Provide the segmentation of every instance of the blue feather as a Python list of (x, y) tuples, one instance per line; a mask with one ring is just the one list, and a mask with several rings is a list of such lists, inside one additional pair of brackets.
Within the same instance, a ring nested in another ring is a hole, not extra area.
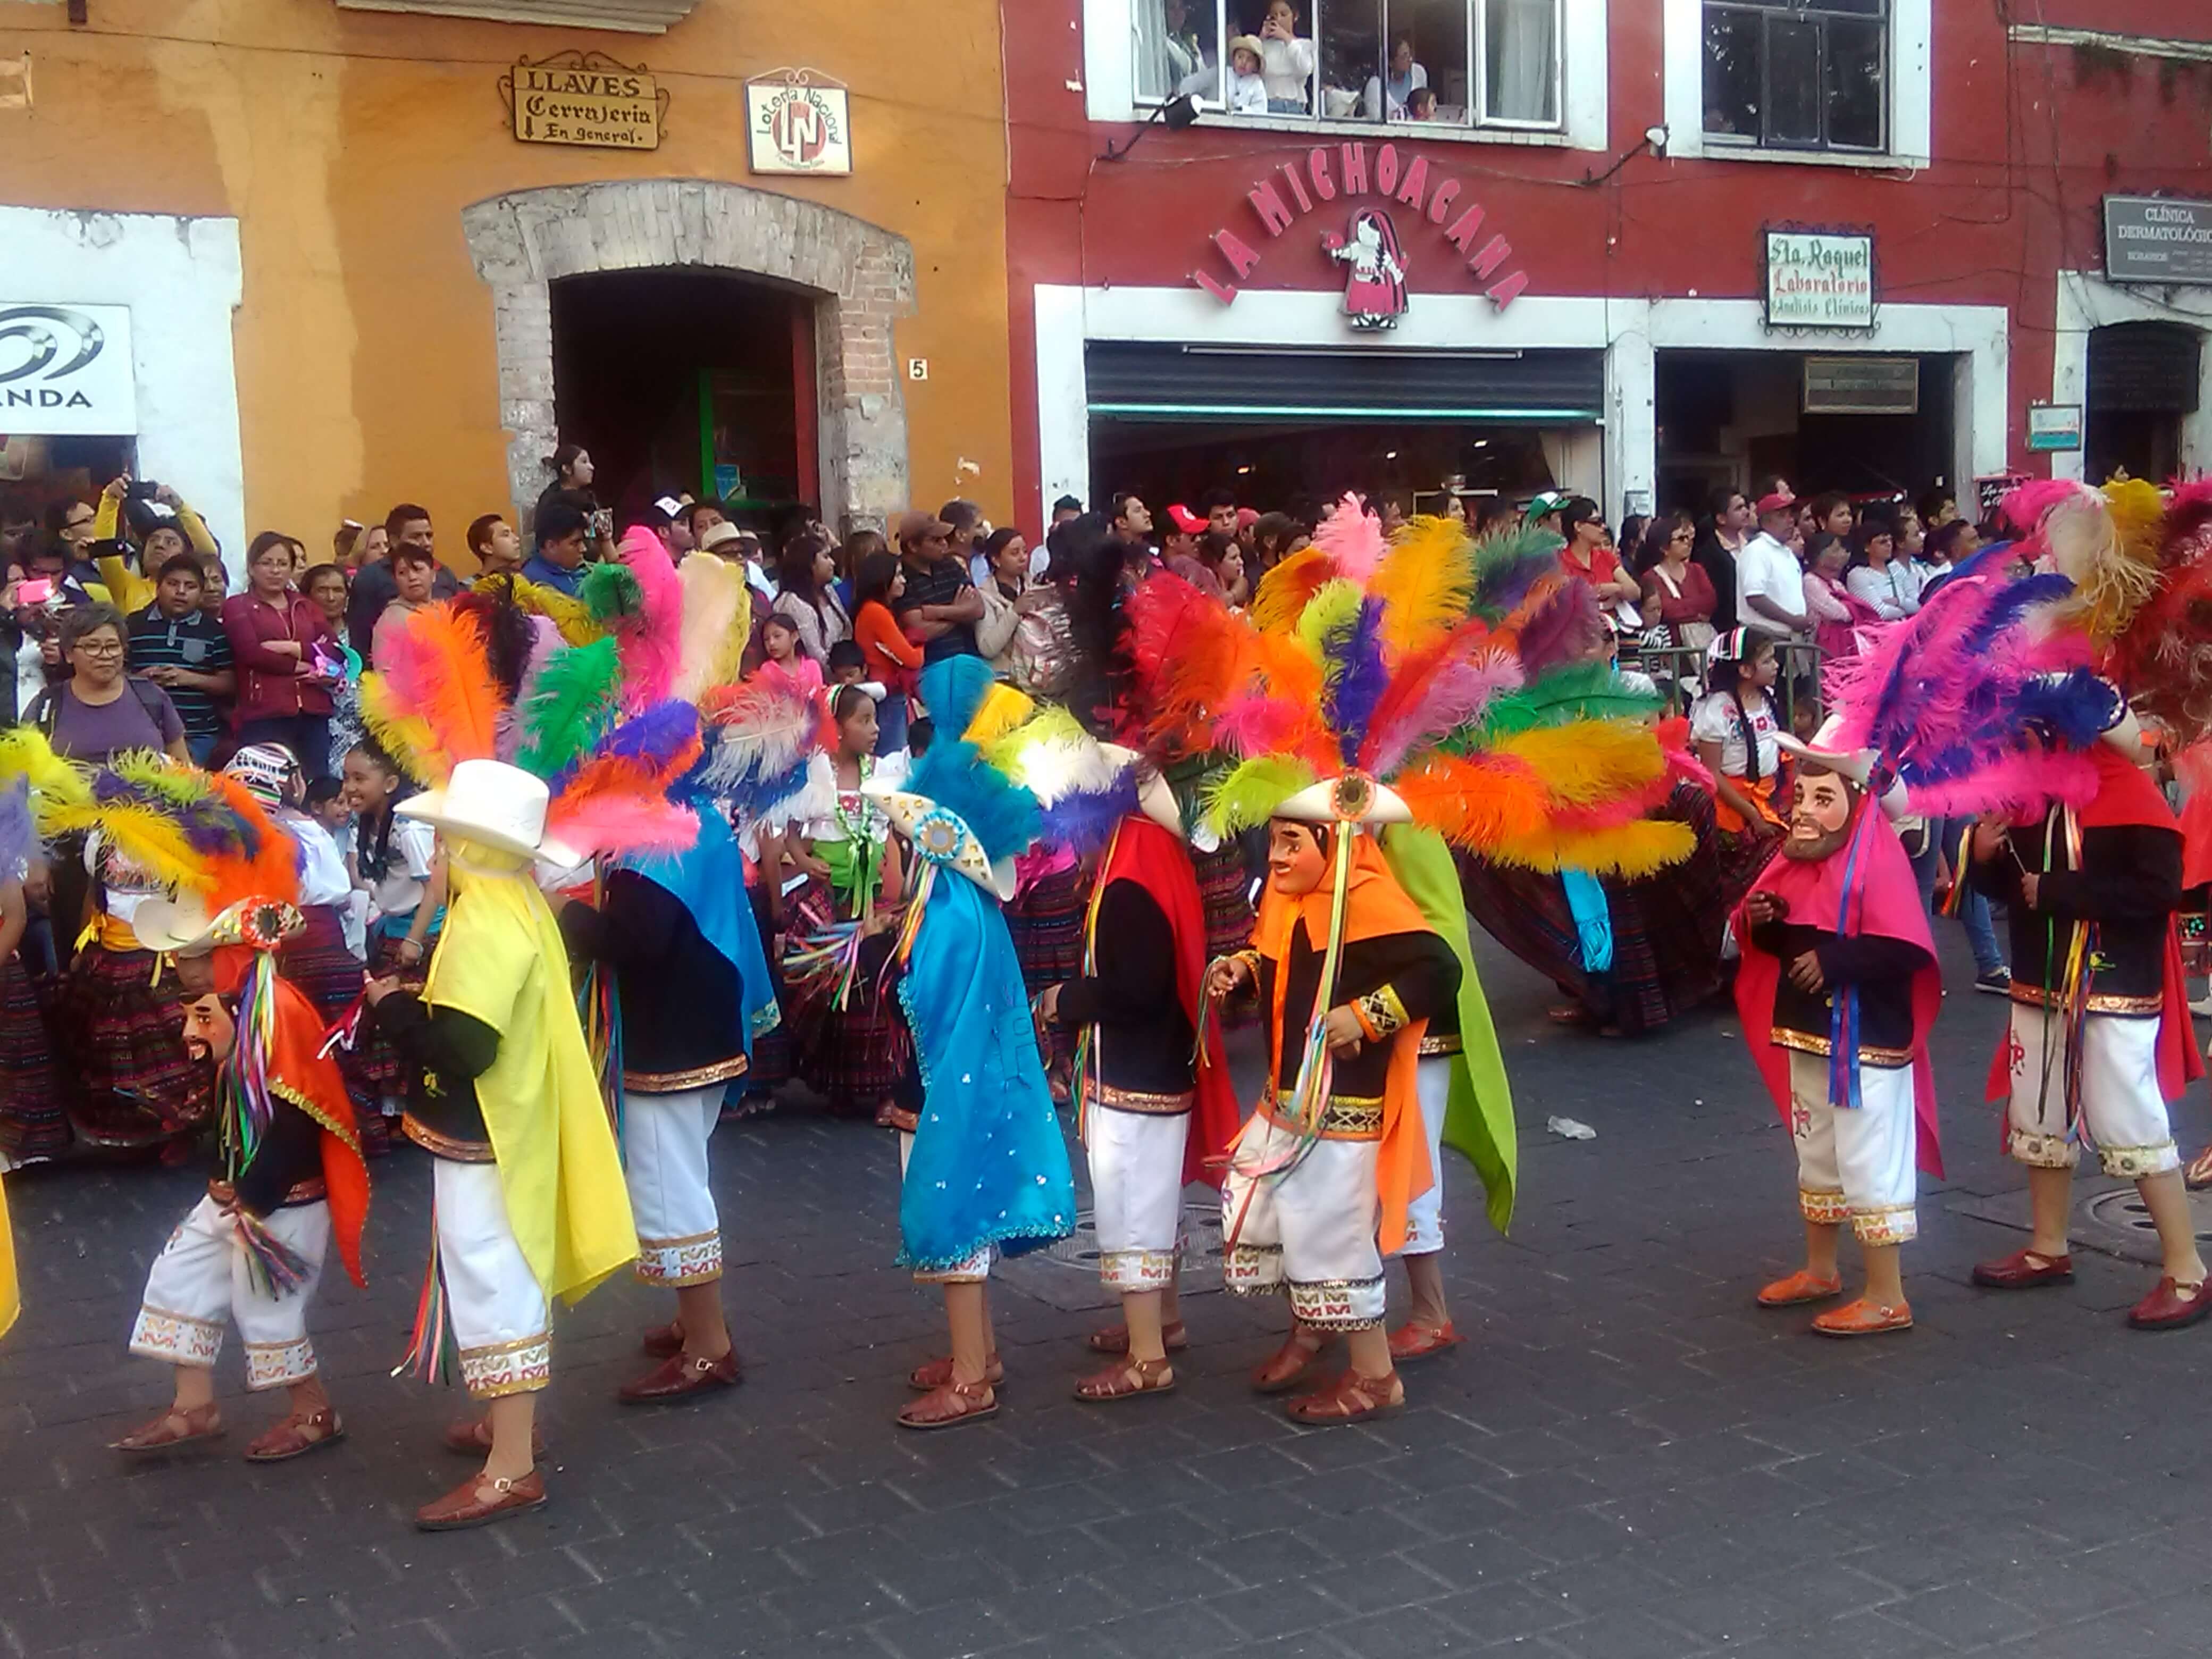
[(1086, 854), (1106, 847), (1122, 818), (1139, 811), (1138, 788), (1133, 770), (1125, 770), (1114, 786), (1100, 793), (1074, 793), (1062, 797), (1044, 811), (1039, 840)]
[(964, 821), (992, 861), (1024, 852), (1037, 836), (1042, 814), (1035, 796), (1027, 789), (1018, 787), (984, 760), (975, 744), (944, 735), (943, 729), (909, 777), (906, 788), (950, 811)]
[(1324, 643), (1330, 725), (1337, 733), (1343, 760), (1350, 766), (1364, 744), (1375, 711), (1390, 681), (1383, 658), (1381, 632), (1383, 608), (1382, 600), (1371, 596), (1364, 600), (1349, 629), (1334, 630)]
[(927, 710), (939, 735), (957, 738), (966, 732), (994, 682), (990, 665), (981, 658), (965, 654), (950, 657), (924, 670), (916, 693)]
[(598, 755), (643, 759), (658, 766), (665, 766), (699, 736), (697, 711), (690, 703), (672, 700), (653, 704), (614, 727), (597, 750)]
[(15, 879), (37, 840), (31, 811), (28, 779), (19, 777), (0, 794), (0, 880)]
[(2039, 604), (2063, 601), (2072, 594), (2075, 586), (2071, 580), (2060, 573), (2033, 574), (2012, 580), (1999, 591), (1980, 623), (1965, 638), (1964, 649), (1978, 654), (1985, 649), (2004, 629), (2014, 623), (2028, 609)]

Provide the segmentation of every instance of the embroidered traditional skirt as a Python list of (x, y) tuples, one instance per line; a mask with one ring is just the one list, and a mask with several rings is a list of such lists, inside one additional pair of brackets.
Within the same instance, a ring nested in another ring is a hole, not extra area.
[[(872, 1115), (886, 1097), (908, 1105), (905, 1096), (919, 1094), (914, 1048), (894, 988), (879, 990), (873, 979), (856, 978), (841, 1010), (832, 1006), (837, 983), (835, 974), (817, 974), (810, 979), (787, 978), (785, 1022), (793, 1038), (797, 1073), (813, 1091), (828, 1097), (833, 1112)], [(787, 903), (787, 950), (801, 946), (810, 935), (829, 927), (836, 914), (828, 886), (811, 879)]]
[[(1033, 1000), (1046, 988), (1083, 975), (1085, 927), (1091, 889), (1079, 865), (1073, 865), (1034, 880), (1003, 908), (1005, 917), (1017, 951), (1027, 991)], [(1056, 1024), (1052, 1030), (1050, 1063), (1064, 1072), (1073, 1060), (1075, 1033), (1072, 1027)]]
[[(278, 953), (278, 966), (284, 977), (307, 996), (327, 1023), (336, 1023), (361, 996), (368, 974), (347, 946), (338, 907), (319, 905), (302, 908), (307, 927)], [(404, 1068), (387, 1042), (365, 1035), (353, 1051), (341, 1048), (335, 1052), (367, 1146), (373, 1142), (380, 1147), (387, 1140), (380, 1103), (385, 1096), (402, 1093)], [(397, 970), (397, 940), (372, 940), (380, 955), (387, 942), (392, 947), (391, 970)], [(419, 988), (422, 980), (418, 968), (411, 988)]]
[(1231, 955), (1249, 945), (1255, 916), (1249, 899), (1250, 878), (1240, 842), (1232, 840), (1211, 853), (1192, 853), (1206, 921), (1207, 959)]
[(68, 1149), (72, 1136), (37, 979), (18, 955), (0, 961), (0, 1156), (16, 1164), (59, 1156)]
[(211, 1103), (206, 1081), (191, 1064), (182, 1042), (179, 995), (174, 974), (164, 972), (158, 987), (154, 981), (156, 957), (147, 950), (113, 951), (94, 941), (79, 950), (64, 981), (54, 1012), (53, 1032), (76, 1086), (76, 1127), (82, 1138), (101, 1146), (137, 1146), (164, 1140), (204, 1120)]

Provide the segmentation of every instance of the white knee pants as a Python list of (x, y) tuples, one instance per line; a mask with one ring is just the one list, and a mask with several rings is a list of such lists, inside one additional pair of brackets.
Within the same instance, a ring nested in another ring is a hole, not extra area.
[(1091, 1176), (1102, 1285), (1117, 1292), (1158, 1291), (1170, 1284), (1180, 1249), (1183, 1161), (1190, 1115), (1133, 1112), (1094, 1104), (1085, 1121), (1085, 1138)]
[[(2176, 1169), (2179, 1161), (2157, 1073), (2158, 1018), (2090, 1014), (2084, 1020), (2081, 1096), (2084, 1131), (2098, 1152), (2105, 1173), (2117, 1178), (2135, 1179)], [(2008, 1150), (2014, 1159), (2033, 1167), (2070, 1168), (2079, 1160), (2080, 1146), (2069, 1133), (2066, 1103), (2064, 1023), (2060, 1012), (2016, 1003), (2011, 1008)]]
[(1862, 1244), (1899, 1245), (1917, 1237), (1916, 1179), (1917, 1133), (1912, 1067), (1860, 1066), (1861, 1107), (1838, 1107), (1829, 1100), (1829, 1061), (1826, 1057), (1793, 1051), (1789, 1057), (1793, 1101), (1791, 1126), (1798, 1158), (1801, 1210), (1808, 1221), (1838, 1225), (1848, 1221)]
[[(933, 1272), (916, 1271), (913, 1276), (917, 1284), (982, 1283), (988, 1280), (994, 1254), (993, 1247), (986, 1243), (969, 1257), (948, 1269)], [(902, 1130), (899, 1134), (900, 1164), (902, 1180), (912, 1153), (914, 1134)]]
[(1459, 1059), (1454, 1055), (1425, 1055), (1419, 1059), (1416, 1074), (1417, 1092), (1430, 1161), (1431, 1186), (1408, 1204), (1406, 1241), (1399, 1255), (1409, 1256), (1441, 1252), (1443, 1246), (1442, 1139), (1453, 1070)]
[(434, 1159), (434, 1206), (439, 1260), (465, 1387), (473, 1399), (483, 1400), (544, 1389), (550, 1379), (550, 1328), (547, 1300), (511, 1230), (496, 1164)]
[(645, 1093), (624, 1089), (623, 1105), (622, 1140), (627, 1182), (640, 1248), (634, 1271), (640, 1280), (672, 1289), (719, 1280), (724, 1267), (718, 1215), (708, 1180), (708, 1142), (718, 1122), (726, 1083), (676, 1093)]
[(263, 1221), (268, 1231), (309, 1263), (308, 1283), (296, 1291), (275, 1297), (256, 1285), (236, 1222), (210, 1198), (203, 1198), (174, 1231), (150, 1271), (129, 1348), (131, 1352), (177, 1365), (212, 1368), (221, 1350), (226, 1314), (236, 1323), (246, 1351), (247, 1388), (259, 1391), (298, 1383), (315, 1375), (318, 1365), (305, 1328), (307, 1306), (318, 1283), (332, 1231), (327, 1203), (320, 1201), (281, 1208)]
[(1385, 1291), (1379, 1248), (1378, 1140), (1322, 1139), (1288, 1174), (1263, 1176), (1260, 1172), (1280, 1163), (1297, 1143), (1297, 1132), (1267, 1120), (1255, 1118), (1241, 1136), (1224, 1186), (1224, 1284), (1233, 1293), (1250, 1295), (1287, 1291), (1296, 1319), (1320, 1329), (1370, 1329), (1383, 1322)]

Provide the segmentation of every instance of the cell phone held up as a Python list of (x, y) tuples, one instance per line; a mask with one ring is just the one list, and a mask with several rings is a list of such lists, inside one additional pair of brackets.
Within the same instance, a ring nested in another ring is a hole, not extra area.
[(134, 478), (126, 483), (126, 499), (137, 501), (149, 501), (155, 498), (161, 486), (158, 482), (151, 479)]

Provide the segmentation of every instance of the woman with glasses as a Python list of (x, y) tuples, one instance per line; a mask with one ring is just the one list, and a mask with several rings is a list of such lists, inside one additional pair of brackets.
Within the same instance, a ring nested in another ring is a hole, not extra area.
[(65, 611), (59, 623), (61, 655), (68, 675), (34, 700), (25, 718), (48, 735), (56, 751), (66, 758), (98, 764), (121, 752), (151, 749), (164, 752), (177, 762), (189, 763), (183, 722), (166, 691), (149, 680), (125, 672), (125, 623), (120, 612), (107, 604), (92, 604)]
[(1560, 512), (1560, 525), (1567, 544), (1559, 555), (1565, 569), (1594, 588), (1602, 610), (1611, 611), (1617, 602), (1626, 600), (1632, 608), (1640, 603), (1642, 593), (1636, 578), (1622, 566), (1604, 519), (1594, 500), (1579, 495), (1566, 501)]

